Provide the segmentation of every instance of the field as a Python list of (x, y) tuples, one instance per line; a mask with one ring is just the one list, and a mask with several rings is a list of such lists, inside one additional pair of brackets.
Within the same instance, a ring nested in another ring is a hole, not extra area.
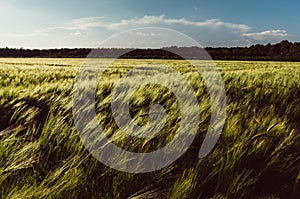
[[(206, 157), (199, 159), (198, 154), (200, 146), (208, 126), (211, 113), (209, 96), (205, 86), (196, 73), (188, 68), (183, 61), (165, 60), (120, 60), (115, 67), (107, 70), (99, 81), (96, 107), (99, 123), (107, 132), (107, 136), (118, 146), (129, 151), (140, 152), (149, 152), (160, 148), (172, 139), (178, 128), (179, 106), (172, 92), (162, 87), (151, 85), (137, 91), (131, 98), (130, 111), (136, 122), (142, 125), (150, 122), (147, 113), (149, 105), (158, 102), (168, 109), (168, 121), (161, 135), (150, 139), (134, 139), (121, 132), (113, 120), (110, 108), (113, 89), (119, 77), (136, 63), (162, 63), (172, 66), (186, 77), (194, 89), (200, 106), (200, 122), (197, 136), (189, 150), (184, 155), (167, 167), (150, 173), (134, 174), (117, 171), (102, 164), (89, 153), (81, 142), (74, 124), (72, 112), (73, 103), (72, 92), (77, 71), (84, 59), (18, 59), (2, 59), (0, 61), (0, 176), (0, 198), (300, 198), (300, 62), (269, 62), (219, 61), (215, 62), (224, 80), (227, 98), (227, 117), (222, 134), (214, 150)], [(159, 70), (154, 68), (152, 72), (153, 76), (159, 74)], [(192, 61), (197, 65), (201, 61)]]

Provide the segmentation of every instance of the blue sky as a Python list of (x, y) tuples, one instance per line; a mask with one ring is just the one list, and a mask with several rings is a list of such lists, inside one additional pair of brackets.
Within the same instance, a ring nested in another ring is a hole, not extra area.
[(300, 15), (299, 9), (300, 1), (279, 1), (255, 0), (251, 1), (231, 0), (218, 1), (214, 0), (207, 1), (195, 0), (178, 1), (170, 0), (87, 0), (83, 1), (73, 0), (0, 0), (0, 47), (47, 48), (76, 47), (97, 47), (104, 40), (113, 35), (132, 28), (151, 27), (159, 27), (170, 28), (181, 32), (191, 37), (204, 46), (246, 46), (258, 43), (275, 43), (285, 39), (296, 41), (300, 41), (300, 26), (298, 22)]

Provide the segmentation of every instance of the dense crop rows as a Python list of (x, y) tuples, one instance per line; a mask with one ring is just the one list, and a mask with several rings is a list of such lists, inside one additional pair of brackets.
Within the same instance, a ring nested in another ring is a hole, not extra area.
[[(223, 132), (215, 149), (206, 158), (198, 159), (198, 151), (209, 123), (210, 113), (209, 97), (204, 85), (195, 72), (186, 67), (184, 61), (158, 60), (121, 60), (115, 68), (105, 72), (105, 76), (99, 82), (96, 107), (100, 125), (107, 131), (107, 136), (119, 146), (126, 150), (140, 152), (152, 151), (163, 146), (172, 139), (178, 128), (177, 121), (180, 117), (179, 106), (172, 92), (156, 85), (151, 85), (137, 91), (132, 97), (130, 110), (137, 123), (142, 124), (149, 122), (147, 115), (148, 107), (155, 102), (161, 104), (167, 109), (168, 121), (160, 136), (149, 139), (132, 139), (120, 131), (113, 120), (110, 110), (110, 103), (114, 86), (122, 74), (135, 63), (164, 63), (172, 66), (183, 74), (194, 88), (200, 105), (199, 109), (201, 118), (198, 135), (190, 148), (183, 156), (166, 168), (154, 172), (142, 174), (132, 174), (116, 171), (104, 165), (91, 156), (79, 139), (72, 116), (72, 90), (77, 70), (84, 59), (0, 59), (0, 187), (0, 198), (186, 198), (275, 198), (300, 198), (300, 64), (285, 62), (246, 62), (216, 61), (225, 83), (227, 98), (227, 117)], [(160, 70), (154, 68), (152, 73), (159, 76)], [(193, 61), (196, 65), (201, 62)]]

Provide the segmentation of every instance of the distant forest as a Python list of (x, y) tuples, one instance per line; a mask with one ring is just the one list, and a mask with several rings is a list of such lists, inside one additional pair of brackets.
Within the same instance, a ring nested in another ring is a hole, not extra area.
[[(209, 59), (211, 58), (198, 47), (178, 47), (175, 46), (171, 47), (167, 47), (159, 49), (140, 49), (106, 48), (97, 49), (85, 48), (78, 48), (70, 49), (66, 48), (58, 49), (49, 49), (41, 50), (37, 49), (9, 48), (0, 48), (0, 57), (29, 57), (52, 58), (85, 58), (94, 50), (91, 56), (93, 57), (110, 58), (115, 58), (119, 57), (124, 58), (157, 59), (181, 59), (183, 58), (177, 55), (178, 53), (186, 59)], [(279, 43), (263, 45), (261, 44), (253, 45), (249, 47), (216, 47), (218, 48), (208, 47), (205, 49), (213, 60), (240, 60), (283, 61), (300, 61), (300, 43), (293, 43), (286, 40)]]

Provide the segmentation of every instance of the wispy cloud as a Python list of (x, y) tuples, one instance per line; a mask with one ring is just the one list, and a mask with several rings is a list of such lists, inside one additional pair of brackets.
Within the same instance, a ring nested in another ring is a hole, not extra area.
[(154, 33), (152, 32), (150, 33), (146, 32), (148, 33), (144, 32), (134, 32), (133, 34), (137, 36), (148, 37), (160, 36), (162, 35), (158, 33)]
[(84, 18), (74, 19), (70, 21), (65, 23), (64, 25), (60, 26), (49, 27), (39, 30), (38, 32), (42, 33), (46, 33), (57, 30), (67, 30), (72, 31), (85, 30), (93, 28), (101, 27), (105, 27), (104, 22), (101, 20), (105, 17), (88, 17)]
[(85, 30), (93, 28), (104, 28), (110, 30), (114, 30), (126, 28), (155, 25), (159, 26), (172, 25), (181, 25), (197, 27), (218, 28), (226, 28), (231, 29), (234, 31), (247, 32), (251, 28), (244, 24), (239, 24), (227, 22), (222, 21), (218, 19), (211, 19), (203, 21), (193, 21), (182, 18), (178, 19), (170, 18), (165, 17), (165, 15), (158, 16), (144, 16), (140, 18), (128, 19), (124, 19), (117, 22), (106, 22), (104, 17), (91, 17), (75, 19), (68, 22), (61, 26), (52, 27), (44, 28), (38, 32), (45, 33), (52, 31), (60, 29), (73, 31), (78, 30)]
[(89, 35), (88, 34), (84, 32), (76, 30), (76, 31), (70, 33), (71, 36), (81, 36), (85, 37)]
[[(63, 45), (78, 45), (85, 46), (87, 43), (90, 44), (94, 41), (100, 41), (105, 39), (111, 35), (115, 34), (127, 29), (153, 26), (174, 29), (191, 36), (200, 43), (205, 46), (227, 46), (248, 45), (259, 42), (276, 42), (289, 36), (286, 30), (268, 30), (260, 32), (254, 32), (251, 27), (245, 24), (229, 22), (218, 19), (198, 20), (199, 21), (183, 18), (169, 18), (164, 15), (154, 16), (147, 16), (149, 15), (135, 18), (113, 21), (105, 17), (88, 17), (75, 19), (63, 22), (55, 26), (47, 27), (39, 29), (26, 33), (10, 33), (0, 32), (0, 39), (4, 41), (11, 41), (17, 45), (22, 45), (27, 41), (31, 44), (33, 39), (37, 40), (43, 44), (52, 41), (53, 46), (59, 42)], [(139, 36), (149, 40), (155, 37), (157, 33), (147, 33), (140, 31), (142, 32), (135, 32), (136, 36)]]
[(153, 25), (182, 25), (198, 27), (219, 28), (225, 27), (226, 28), (243, 32), (250, 30), (250, 27), (244, 24), (238, 24), (226, 22), (224, 22), (218, 19), (212, 19), (204, 21), (194, 21), (188, 20), (183, 18), (179, 19), (166, 18), (163, 14), (159, 16), (145, 16), (140, 18), (136, 18), (127, 20), (121, 20), (120, 22), (103, 25), (107, 28), (110, 29), (117, 29), (126, 27), (130, 26)]
[(268, 41), (276, 41), (284, 38), (288, 36), (288, 34), (286, 30), (268, 30), (264, 31), (255, 33), (243, 33), (243, 36), (251, 39), (257, 41), (267, 42)]
[(105, 26), (103, 20), (106, 17), (89, 17), (85, 18), (81, 18), (72, 20), (69, 24), (69, 28), (73, 29), (77, 29), (84, 30), (88, 28), (99, 27), (103, 27)]

